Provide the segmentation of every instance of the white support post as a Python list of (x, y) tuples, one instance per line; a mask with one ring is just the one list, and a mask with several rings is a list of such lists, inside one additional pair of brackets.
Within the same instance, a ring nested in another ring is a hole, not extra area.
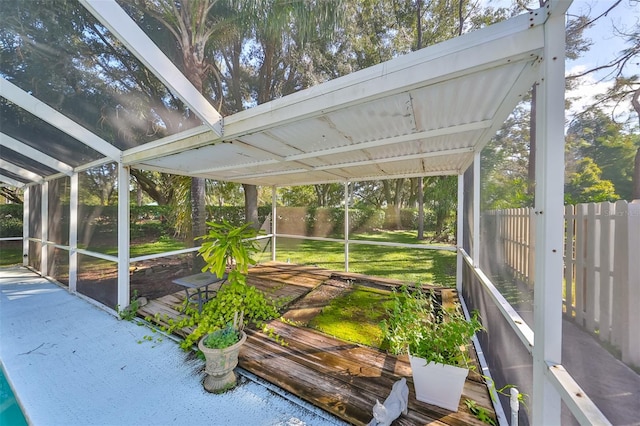
[(345, 190), (344, 191), (345, 195), (344, 202), (344, 241), (345, 249), (344, 247), (345, 261), (345, 272), (349, 272), (349, 182), (347, 181), (344, 186)]
[(472, 256), (474, 267), (479, 267), (480, 263), (480, 184), (480, 157), (481, 152), (476, 152), (474, 155), (473, 170), (473, 227)]
[(24, 191), (23, 202), (23, 266), (29, 266), (29, 246), (30, 242), (29, 239), (30, 207), (30, 187), (26, 187)]
[(129, 168), (122, 165), (122, 163), (118, 163), (118, 287), (117, 302), (121, 309), (127, 307), (130, 303), (129, 260), (130, 256), (129, 252), (130, 238), (130, 208), (129, 203), (130, 199), (129, 186), (129, 179), (130, 175)]
[(79, 174), (74, 172), (70, 178), (70, 209), (69, 232), (69, 280), (68, 287), (70, 292), (75, 293), (77, 289), (78, 255), (77, 251), (78, 231), (78, 217), (79, 195)]
[(40, 273), (44, 276), (48, 276), (48, 247), (47, 243), (49, 239), (48, 232), (49, 208), (48, 207), (48, 192), (49, 182), (45, 180), (41, 185), (41, 256)]
[(276, 235), (277, 227), (276, 229), (277, 215), (277, 187), (272, 185), (272, 207), (271, 218), (272, 216), (271, 231), (272, 236), (271, 239), (271, 260), (274, 261), (276, 260)]
[(456, 276), (456, 288), (459, 295), (462, 291), (462, 276), (463, 258), (461, 250), (463, 248), (464, 228), (463, 230), (464, 222), (464, 174), (458, 174), (457, 215), (457, 233), (456, 237), (457, 253)]
[(536, 153), (536, 177), (535, 198), (536, 238), (534, 316), (533, 381), (533, 424), (552, 425), (561, 423), (561, 396), (546, 376), (550, 366), (561, 364), (562, 328), (562, 287), (564, 218), (563, 197), (564, 165), (564, 103), (565, 81), (564, 75), (565, 27), (565, 14), (556, 10), (551, 13), (544, 27), (545, 41), (539, 86), (537, 90)]

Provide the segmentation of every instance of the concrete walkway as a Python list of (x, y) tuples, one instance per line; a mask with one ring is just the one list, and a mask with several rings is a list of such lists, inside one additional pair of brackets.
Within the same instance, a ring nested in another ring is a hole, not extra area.
[[(590, 398), (614, 426), (640, 426), (640, 375), (609, 353), (590, 335), (569, 321), (563, 320), (563, 343), (562, 360), (563, 365)], [(563, 417), (563, 425), (578, 424), (574, 421), (570, 423)]]
[[(34, 425), (263, 425), (340, 425), (341, 421), (272, 386), (241, 376), (239, 387), (223, 395), (208, 394), (202, 387), (203, 362), (187, 357), (174, 341), (165, 338), (161, 341), (146, 327), (118, 319), (81, 298), (21, 267), (0, 268), (0, 358), (12, 386), (29, 422)], [(145, 336), (152, 336), (152, 341), (145, 340)]]

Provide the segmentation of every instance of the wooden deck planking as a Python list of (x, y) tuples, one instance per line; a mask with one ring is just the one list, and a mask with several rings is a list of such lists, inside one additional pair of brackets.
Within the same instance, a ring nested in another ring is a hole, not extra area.
[[(492, 406), (487, 389), (477, 373), (471, 372), (465, 386), (459, 411), (455, 413), (415, 400), (409, 363), (407, 357), (396, 357), (374, 349), (342, 341), (312, 330), (274, 320), (268, 325), (289, 344), (284, 347), (258, 330), (247, 330), (248, 338), (240, 353), (239, 365), (252, 373), (353, 424), (366, 424), (372, 419), (371, 409), (377, 399), (383, 402), (395, 381), (406, 376), (410, 391), (409, 414), (394, 421), (393, 425), (479, 425), (484, 424), (469, 413), (463, 401), (467, 398), (475, 400), (481, 406), (493, 412)], [(271, 262), (251, 268), (247, 282), (262, 290), (274, 299), (285, 297), (293, 301), (301, 298), (330, 278), (345, 278), (342, 274), (314, 267)], [(139, 310), (139, 315), (152, 317), (157, 313), (178, 319), (185, 292), (180, 292), (151, 301)], [(364, 282), (377, 282), (386, 288), (399, 285), (391, 280), (380, 280), (371, 277)], [(451, 302), (451, 294), (445, 294), (444, 299)], [(364, 277), (357, 274), (349, 274), (352, 278)]]
[[(403, 377), (407, 379), (410, 391), (410, 424), (428, 424), (438, 419), (446, 419), (446, 425), (483, 424), (468, 413), (463, 400), (469, 397), (491, 411), (493, 410), (485, 385), (474, 380), (467, 380), (463, 394), (459, 411), (455, 413), (415, 400), (412, 383), (411, 370), (407, 357), (396, 357), (377, 350), (338, 340), (311, 330), (297, 327), (274, 320), (269, 324), (289, 345), (284, 348), (257, 332), (253, 332), (247, 341), (251, 346), (258, 345), (265, 347), (265, 351), (268, 355), (259, 361), (260, 367), (254, 373), (269, 381), (281, 383), (284, 376), (303, 377), (311, 370), (318, 381), (330, 378), (335, 391), (332, 399), (324, 394), (314, 395), (317, 386), (314, 382), (308, 389), (304, 383), (292, 383), (287, 389), (293, 393), (304, 394), (311, 393), (304, 398), (355, 424), (367, 424), (371, 418), (371, 408), (376, 400), (384, 401), (393, 383)], [(350, 414), (343, 412), (341, 404), (342, 396), (336, 393), (347, 391), (352, 398), (357, 397), (362, 405), (359, 412), (353, 408)], [(241, 366), (248, 369), (256, 364), (255, 354), (247, 355), (241, 352)]]
[[(313, 266), (290, 265), (276, 262), (269, 262), (250, 269), (249, 275), (247, 279), (247, 283), (265, 292), (270, 297), (275, 300), (283, 298), (293, 301), (303, 296), (326, 280), (332, 273)], [(185, 291), (180, 291), (150, 301), (138, 310), (139, 314), (144, 317), (154, 317), (156, 313), (176, 320), (185, 298)]]
[(294, 265), (278, 262), (267, 262), (250, 269), (249, 276), (255, 278), (262, 278), (267, 280), (307, 287), (309, 289), (315, 288), (319, 284), (327, 279), (331, 276), (331, 271), (312, 266)]

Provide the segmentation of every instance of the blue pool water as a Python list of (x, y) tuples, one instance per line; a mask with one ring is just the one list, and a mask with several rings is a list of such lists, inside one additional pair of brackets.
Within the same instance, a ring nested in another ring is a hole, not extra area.
[(0, 426), (27, 426), (27, 422), (15, 398), (15, 396), (4, 374), (4, 370), (0, 363)]

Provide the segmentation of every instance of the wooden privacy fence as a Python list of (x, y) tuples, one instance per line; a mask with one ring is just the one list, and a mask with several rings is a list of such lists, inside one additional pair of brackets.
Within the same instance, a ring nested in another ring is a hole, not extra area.
[(566, 228), (565, 249), (565, 312), (567, 317), (572, 319), (592, 332), (597, 332), (601, 340), (610, 343), (621, 350), (623, 361), (640, 367), (640, 203), (637, 199), (634, 203), (619, 201), (613, 204), (608, 202), (584, 204), (565, 207)]
[[(482, 234), (482, 246), (487, 253), (481, 253), (482, 258), (486, 260), (483, 265), (483, 269), (502, 271), (506, 275), (532, 288), (534, 280), (535, 232), (535, 221), (533, 217), (533, 208), (515, 208), (509, 209), (488, 211), (483, 213), (481, 226)], [(489, 262), (490, 266), (485, 263)]]
[[(623, 362), (640, 367), (640, 200), (630, 203), (625, 201), (582, 204), (565, 207), (564, 281), (563, 286), (565, 318), (573, 321), (599, 336), (600, 340), (611, 344), (620, 350)], [(535, 219), (530, 208), (520, 208), (486, 212), (483, 223), (490, 223), (496, 242), (494, 246), (501, 252), (495, 254), (504, 261), (504, 265), (514, 278), (531, 285), (534, 281), (535, 229)]]

